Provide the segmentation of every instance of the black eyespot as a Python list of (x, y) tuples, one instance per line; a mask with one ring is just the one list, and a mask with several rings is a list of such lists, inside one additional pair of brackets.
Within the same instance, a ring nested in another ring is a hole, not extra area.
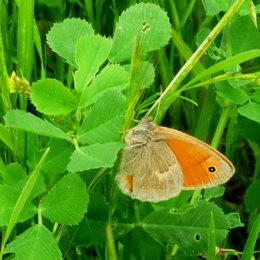
[(210, 173), (214, 173), (216, 170), (217, 169), (213, 166), (210, 166), (208, 169), (208, 170)]

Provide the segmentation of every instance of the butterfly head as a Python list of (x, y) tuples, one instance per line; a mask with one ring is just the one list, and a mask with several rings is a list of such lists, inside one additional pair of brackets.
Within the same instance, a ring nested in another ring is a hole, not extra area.
[(151, 138), (150, 137), (151, 133), (155, 128), (156, 126), (150, 117), (145, 117), (140, 121), (138, 125), (128, 131), (128, 132), (125, 139), (126, 144), (130, 146), (130, 147), (135, 146), (143, 145), (147, 143)]

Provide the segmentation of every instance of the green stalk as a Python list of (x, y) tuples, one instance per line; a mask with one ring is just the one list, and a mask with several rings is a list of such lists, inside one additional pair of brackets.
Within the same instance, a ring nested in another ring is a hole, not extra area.
[(138, 39), (133, 49), (131, 61), (130, 79), (128, 84), (126, 97), (127, 99), (127, 109), (125, 115), (125, 121), (123, 129), (123, 137), (124, 139), (125, 132), (130, 126), (132, 122), (132, 120), (134, 116), (136, 107), (140, 99), (142, 82), (137, 82), (137, 77), (141, 64), (142, 44), (139, 39)]
[(18, 72), (18, 76), (24, 76), (30, 82), (33, 63), (33, 53), (34, 55), (33, 46), (33, 32), (34, 18), (33, 20), (34, 14), (34, 0), (20, 0), (18, 16), (18, 31), (17, 40), (18, 38), (17, 47)]
[[(173, 28), (172, 29), (171, 34), (174, 41), (174, 45), (178, 50), (178, 55), (180, 55), (186, 62), (192, 55), (192, 51), (190, 47), (188, 45), (183, 39), (179, 33)], [(196, 76), (197, 75), (200, 74), (205, 69), (203, 65), (199, 60), (198, 62), (192, 69), (192, 70)]]
[(115, 242), (112, 231), (112, 228), (110, 223), (109, 222), (106, 226), (106, 234), (107, 242), (108, 258), (106, 259), (111, 260), (116, 260), (118, 259), (116, 251)]
[(205, 99), (200, 115), (197, 125), (196, 134), (195, 132), (195, 137), (201, 140), (205, 141), (210, 125), (214, 109), (215, 104), (215, 100), (216, 96), (215, 89), (213, 86), (209, 86), (207, 90), (206, 96)]
[(103, 177), (107, 169), (105, 168), (101, 168), (92, 180), (88, 187), (88, 191), (93, 191), (95, 187), (98, 183)]
[(172, 24), (173, 22), (173, 27), (177, 28), (178, 29), (180, 25), (180, 22), (178, 12), (177, 10), (176, 3), (175, 1), (170, 1), (166, 0), (165, 2), (164, 0), (164, 5), (167, 6), (166, 11), (167, 9), (169, 14)]
[[(33, 65), (34, 46), (33, 41), (33, 35), (34, 27), (33, 29), (34, 21), (34, 0), (20, 0), (19, 6), (18, 17), (18, 22), (17, 45), (17, 60), (18, 72), (17, 74), (21, 77), (25, 77), (30, 83), (31, 77)], [(19, 100), (21, 110), (26, 110), (27, 104), (27, 98), (23, 97), (24, 96), (19, 95)]]
[[(241, 74), (230, 74), (226, 73), (221, 75), (220, 75), (212, 77), (212, 78), (202, 81), (193, 85), (194, 84), (188, 84), (182, 87), (181, 90), (188, 90), (197, 88), (202, 87), (208, 85), (215, 84), (215, 83), (224, 81), (237, 79), (240, 80), (255, 80), (259, 79), (260, 74), (259, 73)], [(241, 63), (238, 60), (237, 64)]]
[(190, 3), (189, 4), (185, 11), (184, 15), (183, 15), (181, 20), (180, 23), (180, 29), (182, 29), (185, 25), (192, 12), (195, 5), (197, 1), (198, 0), (192, 0), (188, 2)]
[(85, 7), (84, 9), (86, 13), (86, 15), (88, 19), (88, 21), (92, 24), (94, 24), (94, 20), (95, 22), (94, 17), (95, 17), (94, 15), (94, 11), (93, 2), (88, 0), (84, 0), (84, 7)]
[[(1, 111), (4, 113), (10, 109), (11, 108), (11, 104), (10, 99), (8, 85), (8, 74), (6, 66), (5, 53), (5, 51), (3, 41), (3, 36), (4, 36), (3, 32), (3, 28), (2, 24), (8, 21), (3, 21), (4, 17), (2, 14), (0, 17), (0, 62), (0, 84), (1, 96), (5, 111)], [(4, 5), (3, 1), (0, 1), (0, 10), (4, 10)]]
[(254, 174), (253, 175), (252, 183), (256, 183), (259, 179), (260, 167), (260, 145), (257, 143), (253, 142), (249, 140), (248, 141), (248, 142), (253, 152), (255, 160)]
[[(176, 97), (175, 93), (184, 79), (192, 69), (202, 56), (209, 47), (214, 40), (236, 13), (244, 2), (243, 0), (237, 0), (231, 7), (214, 28), (208, 36), (202, 43), (199, 47), (195, 52), (184, 65), (176, 75), (165, 90), (160, 97), (149, 110), (147, 113), (147, 115), (155, 116), (157, 112), (159, 119), (163, 117), (169, 107)], [(159, 112), (157, 111), (159, 106), (161, 108)]]
[(221, 115), (213, 138), (211, 144), (212, 147), (217, 148), (219, 146), (222, 137), (230, 115), (230, 113), (232, 109), (232, 105), (228, 105), (222, 109)]
[(46, 74), (44, 61), (44, 57), (42, 47), (42, 45), (40, 33), (35, 20), (34, 21), (33, 28), (34, 40), (35, 46), (39, 56), (41, 67), (41, 74), (40, 78), (43, 79), (47, 78), (46, 77)]

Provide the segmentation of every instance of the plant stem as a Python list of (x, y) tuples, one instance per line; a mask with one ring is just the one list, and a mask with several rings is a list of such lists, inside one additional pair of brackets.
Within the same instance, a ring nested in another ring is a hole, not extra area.
[(106, 232), (107, 242), (108, 258), (106, 259), (111, 260), (116, 260), (118, 259), (116, 251), (115, 242), (113, 235), (111, 224), (112, 223), (108, 223), (106, 226)]
[(213, 138), (211, 144), (212, 147), (217, 148), (219, 145), (225, 128), (232, 109), (232, 105), (228, 105), (222, 109), (221, 115)]
[(97, 184), (99, 180), (103, 177), (105, 172), (107, 169), (105, 168), (101, 168), (95, 176), (89, 185), (88, 188), (89, 191), (93, 191), (93, 190)]
[[(3, 114), (11, 108), (10, 96), (9, 94), (8, 83), (8, 74), (6, 66), (5, 55), (6, 51), (4, 48), (3, 40), (4, 40), (3, 28), (2, 27), (4, 26), (0, 26), (0, 80), (1, 84), (0, 85), (1, 95), (2, 103), (3, 101), (5, 111), (1, 111)], [(0, 10), (2, 10), (5, 8), (4, 5), (3, 1), (0, 1)], [(4, 18), (2, 14), (0, 17), (0, 24), (4, 23), (3, 18)]]
[(206, 51), (217, 36), (225, 26), (231, 19), (240, 8), (244, 1), (242, 0), (237, 0), (230, 8), (227, 12), (213, 29), (210, 34), (206, 38), (195, 52), (184, 65), (176, 75), (170, 83), (157, 101), (152, 106), (147, 113), (147, 115), (153, 115), (153, 118), (157, 111), (157, 107), (160, 105), (161, 109), (158, 114), (159, 120), (162, 118), (174, 99), (176, 98), (174, 94), (178, 89), (181, 83), (188, 74)]

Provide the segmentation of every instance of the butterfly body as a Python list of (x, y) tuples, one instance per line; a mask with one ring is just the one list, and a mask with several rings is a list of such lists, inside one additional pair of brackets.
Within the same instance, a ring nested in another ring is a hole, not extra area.
[(234, 168), (231, 162), (223, 155), (205, 143), (195, 138), (176, 130), (155, 125), (153, 121), (149, 118), (144, 118), (137, 126), (129, 130), (125, 139), (126, 145), (123, 152), (121, 170), (117, 177), (117, 181), (121, 190), (132, 198), (144, 201), (156, 202), (166, 200), (179, 194), (182, 189), (186, 189), (205, 188), (215, 186), (225, 182), (234, 174)]

